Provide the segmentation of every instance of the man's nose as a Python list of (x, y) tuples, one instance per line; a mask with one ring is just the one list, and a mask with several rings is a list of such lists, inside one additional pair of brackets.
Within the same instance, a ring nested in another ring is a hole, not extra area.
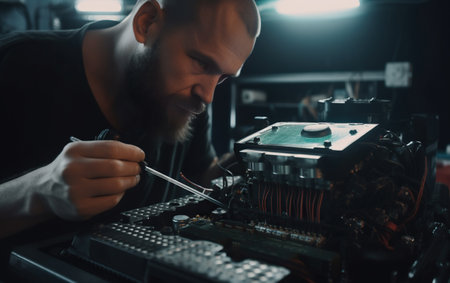
[(215, 76), (210, 75), (203, 77), (198, 83), (194, 85), (193, 90), (193, 95), (197, 96), (201, 99), (203, 103), (208, 104), (210, 104), (213, 100), (215, 89), (218, 83), (220, 76)]

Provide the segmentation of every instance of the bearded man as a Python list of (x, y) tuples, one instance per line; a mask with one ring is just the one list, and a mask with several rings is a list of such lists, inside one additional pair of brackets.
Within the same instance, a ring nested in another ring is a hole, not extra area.
[[(121, 22), (104, 21), (91, 23), (77, 30), (44, 32), (39, 31), (8, 35), (0, 39), (0, 121), (2, 128), (2, 169), (0, 173), (0, 237), (6, 237), (40, 224), (56, 220), (84, 220), (113, 209), (124, 210), (168, 199), (175, 195), (164, 182), (141, 173), (139, 163), (145, 159), (152, 167), (176, 178), (180, 171), (198, 182), (205, 183), (216, 174), (217, 157), (210, 140), (210, 128), (206, 106), (212, 102), (215, 88), (227, 77), (237, 76), (251, 52), (260, 29), (260, 19), (254, 0), (139, 0), (130, 14)], [(120, 140), (92, 140), (104, 129), (108, 129), (120, 136)], [(74, 136), (84, 141), (69, 142), (69, 136)]]

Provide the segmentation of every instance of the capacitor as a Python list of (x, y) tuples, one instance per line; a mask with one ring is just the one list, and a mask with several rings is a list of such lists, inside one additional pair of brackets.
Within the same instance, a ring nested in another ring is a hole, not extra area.
[(174, 230), (177, 234), (179, 231), (179, 230), (188, 225), (190, 221), (190, 217), (186, 215), (175, 215), (174, 217), (173, 215), (172, 221)]
[(211, 217), (213, 221), (217, 221), (222, 219), (226, 216), (227, 212), (228, 211), (222, 208), (218, 208), (211, 212)]

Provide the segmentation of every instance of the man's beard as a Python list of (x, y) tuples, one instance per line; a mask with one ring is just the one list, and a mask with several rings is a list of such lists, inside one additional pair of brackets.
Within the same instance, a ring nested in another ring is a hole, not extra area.
[(125, 100), (127, 100), (132, 104), (131, 108), (134, 113), (127, 113), (132, 116), (130, 127), (136, 131), (160, 137), (169, 142), (182, 142), (190, 138), (192, 131), (191, 122), (195, 116), (191, 115), (186, 122), (181, 123), (172, 117), (169, 117), (167, 112), (169, 103), (173, 103), (167, 95), (164, 95), (163, 88), (161, 84), (159, 53), (159, 43), (157, 40), (151, 50), (144, 53), (135, 53), (130, 61), (127, 72), (126, 83), (126, 89), (123, 95)]

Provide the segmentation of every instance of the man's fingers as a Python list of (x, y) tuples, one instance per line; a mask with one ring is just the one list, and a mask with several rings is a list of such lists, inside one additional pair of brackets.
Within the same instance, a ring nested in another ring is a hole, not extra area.
[(131, 188), (136, 186), (140, 180), (140, 175), (134, 175), (134, 176), (107, 178), (94, 179), (86, 180), (82, 186), (80, 186), (78, 193), (85, 197), (95, 197), (111, 195), (122, 193)]
[(85, 178), (92, 179), (100, 178), (117, 177), (134, 176), (140, 174), (141, 170), (140, 166), (137, 162), (133, 162), (114, 159), (98, 159), (86, 158), (82, 159), (78, 165), (83, 171), (83, 175)]
[(74, 142), (70, 144), (68, 150), (68, 154), (78, 155), (90, 158), (109, 159), (115, 159), (131, 161), (139, 162), (144, 160), (145, 154), (141, 149), (133, 145), (127, 144), (117, 141), (82, 141), (80, 142)]
[(115, 141), (81, 141), (67, 144), (59, 156), (48, 166), (49, 174), (53, 183), (48, 199), (50, 209), (57, 215), (65, 219), (87, 218), (112, 208), (119, 202), (127, 189), (134, 187), (139, 183), (141, 170), (138, 163), (144, 160), (145, 156), (144, 152), (135, 146)]

